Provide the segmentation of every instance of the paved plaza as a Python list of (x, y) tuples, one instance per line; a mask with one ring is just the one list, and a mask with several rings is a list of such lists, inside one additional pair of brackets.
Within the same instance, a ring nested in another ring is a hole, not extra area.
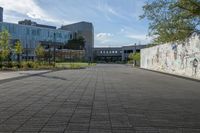
[(29, 76), (34, 75), (45, 73), (47, 73), (51, 71), (49, 70), (30, 70), (26, 71), (10, 71), (0, 72), (0, 80), (2, 83), (2, 80), (7, 80), (8, 82), (10, 78), (11, 79), (15, 78), (16, 79), (21, 77), (25, 77)]
[(21, 79), (14, 80), (0, 84), (0, 133), (14, 132), (19, 133), (34, 133), (38, 132), (45, 133), (200, 133), (200, 83), (198, 82), (171, 76), (130, 67), (125, 65), (106, 65), (100, 64), (94, 67), (78, 70), (64, 70), (47, 73)]

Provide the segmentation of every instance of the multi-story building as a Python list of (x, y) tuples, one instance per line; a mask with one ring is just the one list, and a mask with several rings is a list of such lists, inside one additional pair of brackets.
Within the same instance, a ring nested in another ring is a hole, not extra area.
[(3, 29), (8, 30), (11, 35), (12, 39), (10, 40), (11, 44), (15, 44), (15, 42), (19, 40), (23, 45), (24, 51), (22, 58), (27, 59), (34, 59), (35, 57), (35, 49), (38, 44), (41, 44), (45, 46), (50, 49), (53, 44), (55, 49), (55, 47), (60, 47), (64, 48), (62, 46), (67, 44), (68, 40), (80, 37), (80, 36), (84, 38), (85, 40), (85, 46), (84, 50), (86, 60), (92, 60), (93, 58), (93, 52), (92, 52), (94, 45), (94, 29), (92, 23), (85, 22), (81, 22), (73, 24), (62, 26), (61, 28), (57, 29), (53, 26), (39, 24), (30, 20), (26, 20), (20, 21), (16, 24), (3, 22), (3, 8), (0, 7), (0, 31), (5, 30)]
[[(22, 43), (24, 50), (22, 57), (24, 59), (35, 59), (35, 49), (38, 44), (41, 44), (49, 48), (49, 49), (53, 47), (52, 46), (55, 48), (59, 47), (63, 45), (63, 46), (67, 44), (68, 40), (72, 39), (72, 32), (66, 30), (56, 29), (57, 28), (53, 26), (43, 25), (38, 24), (29, 20), (19, 21), (20, 24), (9, 23), (0, 21), (0, 32), (4, 30), (7, 30), (9, 33), (11, 37), (10, 41), (10, 45), (13, 45), (17, 42), (15, 41), (19, 41)], [(4, 9), (0, 8), (0, 18), (4, 19), (3, 18), (3, 10)]]
[(94, 48), (94, 60), (100, 62), (114, 62), (121, 61), (122, 59), (122, 48), (120, 47), (102, 47), (100, 48)]
[(73, 34), (75, 38), (77, 38), (81, 36), (82, 37), (85, 39), (85, 50), (86, 54), (85, 59), (89, 61), (93, 60), (93, 56), (94, 40), (94, 31), (93, 24), (88, 22), (79, 22), (77, 23), (76, 23), (68, 25), (62, 26), (61, 29), (64, 30), (70, 31), (74, 33), (75, 34)]
[(58, 46), (58, 44), (61, 45), (65, 45), (68, 41), (70, 38), (71, 33), (70, 31), (60, 30), (47, 28), (35, 27), (37, 26), (23, 25), (10, 23), (0, 22), (0, 31), (6, 30), (10, 33), (11, 37), (10, 44), (14, 45), (16, 41), (20, 41), (22, 44), (24, 49), (24, 53), (22, 54), (22, 58), (27, 59), (35, 59), (35, 49), (38, 44), (49, 45), (54, 45)]
[(94, 57), (95, 61), (106, 62), (117, 62), (121, 61), (125, 62), (129, 60), (128, 59), (129, 54), (137, 52), (140, 52), (140, 48), (141, 49), (146, 47), (146, 45), (130, 45), (130, 46), (114, 47), (106, 47), (108, 48), (104, 47), (94, 48)]

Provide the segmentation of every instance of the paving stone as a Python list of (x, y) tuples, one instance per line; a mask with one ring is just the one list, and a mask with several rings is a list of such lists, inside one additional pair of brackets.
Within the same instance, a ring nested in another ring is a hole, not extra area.
[(200, 119), (200, 83), (171, 76), (142, 70), (124, 65), (102, 64), (87, 69), (75, 70), (65, 70), (53, 72), (3, 83), (0, 86), (0, 132), (32, 133), (36, 132), (47, 133), (134, 133), (200, 133)]

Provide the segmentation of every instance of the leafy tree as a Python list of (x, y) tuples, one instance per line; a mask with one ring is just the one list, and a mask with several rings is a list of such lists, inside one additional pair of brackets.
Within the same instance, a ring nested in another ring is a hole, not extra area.
[(0, 34), (0, 48), (1, 52), (0, 53), (1, 65), (2, 63), (8, 56), (10, 52), (9, 47), (9, 43), (10, 35), (8, 31), (7, 30), (3, 30)]
[(83, 50), (85, 45), (85, 41), (83, 37), (78, 37), (80, 38), (76, 39), (69, 40), (67, 44), (66, 43), (66, 48), (69, 49), (79, 50)]
[(40, 44), (36, 47), (35, 52), (35, 53), (39, 61), (42, 57), (43, 59), (45, 55), (45, 50), (43, 46)]
[(15, 44), (15, 52), (17, 56), (17, 60), (19, 64), (20, 62), (20, 55), (22, 54), (23, 50), (23, 49), (22, 45), (20, 41), (17, 41)]
[(149, 35), (155, 37), (154, 42), (155, 43), (163, 43), (172, 42), (183, 41), (194, 32), (199, 31), (198, 27), (200, 24), (200, 1), (198, 0), (154, 0), (149, 2), (148, 2), (143, 6), (144, 14), (139, 17), (143, 18), (147, 18), (150, 21), (149, 26), (150, 31)]
[(140, 53), (138, 52), (134, 53), (129, 54), (129, 60), (134, 61), (140, 61)]

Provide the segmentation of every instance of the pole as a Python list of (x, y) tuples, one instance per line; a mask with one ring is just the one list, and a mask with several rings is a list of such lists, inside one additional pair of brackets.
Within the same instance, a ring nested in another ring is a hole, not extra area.
[(48, 60), (50, 66), (50, 44), (48, 44), (48, 49), (49, 47), (48, 52)]
[[(135, 44), (135, 56), (136, 54), (136, 42)], [(136, 67), (136, 60), (134, 60), (135, 64), (134, 64)]]
[(56, 57), (56, 48), (55, 47), (56, 43), (55, 45), (56, 41), (56, 34), (54, 32), (54, 57), (53, 58), (54, 62), (54, 66), (55, 68), (56, 59), (55, 55)]
[(28, 45), (27, 47), (28, 43), (27, 45), (28, 40), (27, 42), (27, 38), (28, 34), (26, 37), (26, 61), (27, 63), (28, 55), (28, 49), (27, 51)]

